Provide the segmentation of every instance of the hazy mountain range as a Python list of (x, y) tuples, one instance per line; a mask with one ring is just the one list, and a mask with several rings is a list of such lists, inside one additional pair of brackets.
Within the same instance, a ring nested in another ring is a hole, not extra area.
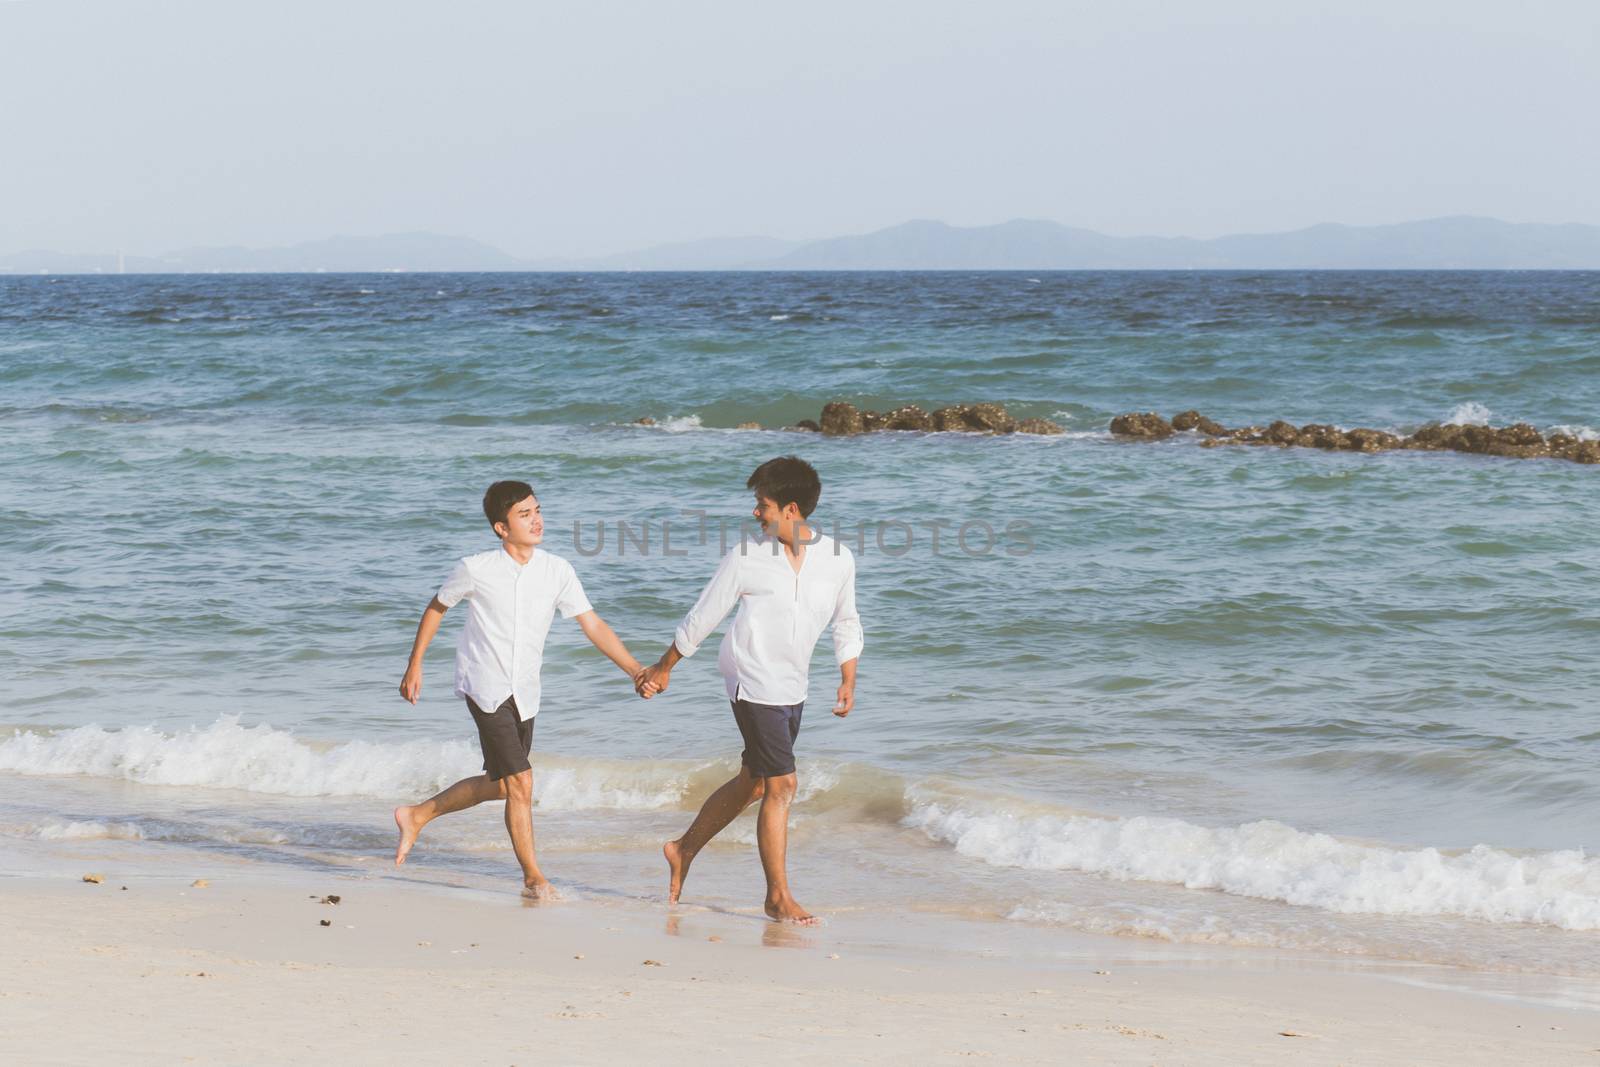
[(1520, 224), (1480, 217), (1454, 216), (1381, 226), (1320, 225), (1284, 233), (1232, 235), (1209, 239), (1110, 236), (1043, 220), (1017, 220), (989, 226), (955, 227), (938, 221), (916, 220), (866, 234), (800, 242), (761, 237), (722, 238), (661, 245), (629, 253), (590, 259), (521, 259), (474, 239), (421, 233), (335, 238), (279, 248), (214, 247), (185, 249), (157, 257), (77, 255), (32, 251), (0, 256), (0, 272), (15, 273), (371, 272), (394, 271), (858, 270), (1260, 269), (1600, 269), (1600, 226)]

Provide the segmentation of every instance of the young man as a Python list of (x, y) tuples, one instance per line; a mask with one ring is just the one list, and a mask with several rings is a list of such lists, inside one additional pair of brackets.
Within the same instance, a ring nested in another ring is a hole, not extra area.
[(791, 896), (786, 877), (787, 815), (798, 785), (793, 750), (807, 693), (809, 662), (823, 628), (831, 624), (835, 657), (842, 675), (832, 713), (843, 718), (853, 709), (857, 662), (864, 643), (854, 593), (855, 561), (849, 549), (805, 525), (822, 491), (818, 475), (808, 463), (792, 455), (762, 463), (746, 482), (757, 498), (753, 513), (765, 536), (752, 544), (742, 542), (724, 558), (658, 663), (634, 680), (641, 697), (668, 689), (671, 669), (684, 657), (692, 656), (737, 602), (740, 611), (721, 645), (718, 662), (744, 744), (739, 774), (712, 793), (684, 835), (663, 847), (670, 868), (669, 901), (677, 903), (689, 868), (699, 851), (750, 804), (760, 800), (757, 830), (759, 853), (767, 885), (765, 910), (773, 920), (811, 925), (817, 921)]
[(499, 481), (489, 487), (483, 499), (484, 513), (501, 542), (501, 547), (461, 559), (422, 615), (400, 689), (402, 697), (415, 705), (421, 689), (423, 656), (446, 611), (464, 598), (470, 606), (456, 656), (456, 694), (464, 698), (477, 728), (484, 761), (484, 774), (461, 780), (421, 804), (398, 806), (393, 813), (400, 835), (394, 863), (403, 864), (421, 829), (436, 817), (495, 799), (505, 800), (505, 823), (523, 875), (524, 895), (537, 900), (556, 896), (537, 864), (531, 818), (531, 739), (540, 699), (540, 669), (545, 639), (557, 610), (565, 618), (576, 618), (587, 639), (637, 682), (643, 669), (603, 620), (593, 610), (571, 565), (563, 558), (537, 549), (544, 536), (540, 506), (530, 485), (519, 481)]

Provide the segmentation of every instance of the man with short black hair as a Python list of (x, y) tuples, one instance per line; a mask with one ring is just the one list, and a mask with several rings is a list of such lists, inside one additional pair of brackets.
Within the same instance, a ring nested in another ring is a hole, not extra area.
[(757, 498), (753, 512), (765, 536), (751, 545), (743, 541), (726, 555), (659, 661), (634, 680), (643, 697), (666, 690), (673, 666), (693, 653), (737, 603), (740, 609), (721, 645), (718, 662), (744, 745), (739, 773), (711, 794), (684, 835), (663, 846), (670, 870), (669, 903), (678, 901), (688, 870), (698, 852), (749, 805), (760, 800), (756, 838), (767, 886), (764, 910), (773, 920), (811, 925), (817, 921), (790, 894), (786, 871), (787, 816), (798, 785), (793, 749), (807, 692), (810, 657), (823, 629), (831, 624), (835, 656), (842, 675), (832, 712), (842, 718), (852, 710), (863, 635), (855, 603), (853, 553), (805, 523), (820, 497), (821, 483), (814, 468), (793, 455), (762, 463), (746, 482)]
[(531, 485), (520, 481), (499, 481), (490, 486), (483, 499), (484, 513), (501, 544), (499, 548), (462, 558), (423, 613), (400, 689), (402, 697), (415, 705), (421, 689), (423, 656), (447, 610), (464, 598), (469, 602), (468, 618), (456, 651), (455, 685), (477, 727), (485, 773), (459, 781), (428, 800), (394, 809), (399, 838), (394, 863), (403, 865), (422, 828), (434, 818), (490, 800), (505, 799), (505, 823), (524, 878), (523, 895), (540, 901), (556, 895), (537, 865), (531, 818), (531, 738), (541, 696), (540, 670), (545, 639), (557, 610), (565, 618), (576, 618), (587, 639), (637, 682), (643, 669), (590, 604), (570, 563), (537, 547), (543, 540), (543, 516)]

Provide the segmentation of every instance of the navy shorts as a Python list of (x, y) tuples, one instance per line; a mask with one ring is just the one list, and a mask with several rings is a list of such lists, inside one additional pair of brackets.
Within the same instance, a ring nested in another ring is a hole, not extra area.
[(484, 771), (491, 780), (499, 780), (531, 769), (529, 757), (534, 726), (534, 719), (522, 720), (514, 697), (510, 697), (491, 713), (486, 713), (467, 697), (468, 709), (477, 727), (484, 760)]
[(795, 773), (796, 767), (793, 746), (800, 729), (803, 703), (792, 705), (767, 705), (741, 699), (732, 701), (732, 709), (745, 744), (741, 757), (742, 765), (756, 778), (776, 777)]

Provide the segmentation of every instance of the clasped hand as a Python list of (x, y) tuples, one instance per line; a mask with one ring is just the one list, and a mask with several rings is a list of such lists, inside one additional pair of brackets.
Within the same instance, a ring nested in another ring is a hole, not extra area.
[(659, 663), (657, 663), (640, 671), (633, 679), (636, 692), (642, 699), (649, 699), (668, 688), (671, 673)]

